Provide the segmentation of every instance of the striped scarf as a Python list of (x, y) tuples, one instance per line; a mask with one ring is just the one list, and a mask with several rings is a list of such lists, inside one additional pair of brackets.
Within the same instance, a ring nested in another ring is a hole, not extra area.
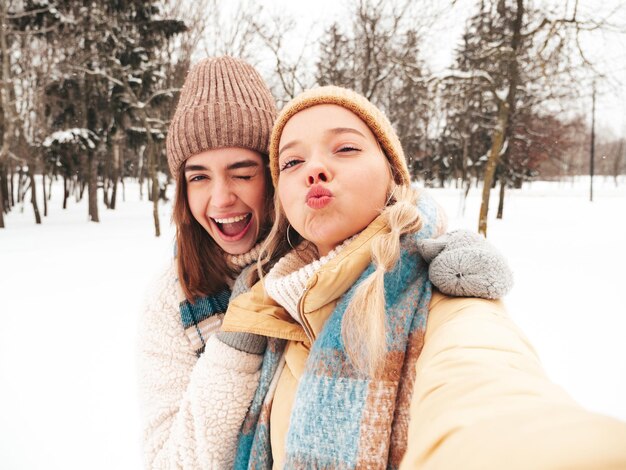
[(241, 271), (232, 288), (226, 287), (215, 294), (197, 299), (192, 303), (185, 299), (180, 302), (179, 307), (182, 326), (198, 358), (204, 351), (206, 341), (210, 335), (219, 330), (229, 303), (231, 295), (236, 296), (248, 290), (247, 275), (243, 273), (243, 269), (255, 262), (259, 255), (261, 243), (259, 242), (249, 251), (240, 255), (228, 255), (227, 260), (234, 269)]
[(206, 341), (211, 334), (219, 330), (231, 296), (231, 292), (230, 288), (226, 287), (216, 294), (196, 299), (195, 304), (185, 299), (179, 305), (182, 326), (198, 358), (204, 351)]
[[(398, 468), (406, 449), (409, 418), (409, 410), (415, 376), (415, 363), (422, 349), (432, 288), (428, 275), (428, 266), (417, 253), (416, 242), (420, 239), (429, 238), (438, 233), (438, 209), (430, 197), (421, 197), (419, 203), (425, 225), (418, 233), (403, 237), (400, 259), (392, 271), (385, 274), (387, 352), (384, 366), (375, 379), (356, 371), (347, 356), (341, 335), (341, 321), (358, 285), (373, 272), (374, 266), (370, 265), (346, 294), (340, 299), (312, 348), (296, 393), (286, 440), (285, 468)], [(240, 435), (235, 465), (237, 469), (269, 469), (272, 465), (269, 418), (274, 390), (284, 363), (281, 355), (285, 342), (276, 339), (268, 349), (263, 364), (260, 384)]]

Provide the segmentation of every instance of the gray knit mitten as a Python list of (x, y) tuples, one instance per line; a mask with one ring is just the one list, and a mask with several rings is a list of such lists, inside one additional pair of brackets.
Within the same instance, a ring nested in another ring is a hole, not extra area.
[(513, 275), (504, 257), (483, 237), (476, 233), (465, 230), (457, 230), (445, 234), (435, 239), (420, 240), (417, 247), (419, 254), (430, 264), (429, 271), (429, 277), (434, 286), (443, 293), (452, 296), (476, 297), (490, 299), (499, 299), (509, 292), (513, 284)]
[[(225, 332), (220, 330), (216, 333), (216, 337), (223, 343), (240, 351), (252, 354), (260, 355), (264, 353), (267, 345), (267, 337), (251, 333), (235, 332)], [(248, 281), (250, 270), (256, 268), (255, 264), (245, 268), (238, 276), (233, 286), (230, 299), (234, 299), (239, 295), (247, 292), (250, 288)]]

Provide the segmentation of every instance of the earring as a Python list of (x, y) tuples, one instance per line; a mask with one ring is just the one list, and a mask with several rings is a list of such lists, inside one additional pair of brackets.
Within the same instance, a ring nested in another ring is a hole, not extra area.
[(286, 236), (288, 244), (291, 248), (295, 250), (295, 248), (292, 244), (289, 237), (289, 232), (291, 228), (291, 226), (289, 222), (287, 228), (286, 232)]

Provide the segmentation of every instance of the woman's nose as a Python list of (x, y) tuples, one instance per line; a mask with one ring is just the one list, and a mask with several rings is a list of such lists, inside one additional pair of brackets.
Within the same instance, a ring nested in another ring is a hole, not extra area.
[(211, 193), (211, 205), (218, 208), (227, 207), (233, 204), (236, 199), (236, 196), (232, 190), (229, 184), (218, 180), (213, 186)]
[(326, 182), (328, 181), (328, 177), (325, 171), (321, 171), (313, 174), (309, 174), (308, 179), (309, 186), (320, 182)]
[(328, 168), (320, 158), (314, 158), (310, 160), (307, 176), (307, 183), (311, 185), (322, 182), (326, 182), (330, 181), (331, 177), (330, 172)]

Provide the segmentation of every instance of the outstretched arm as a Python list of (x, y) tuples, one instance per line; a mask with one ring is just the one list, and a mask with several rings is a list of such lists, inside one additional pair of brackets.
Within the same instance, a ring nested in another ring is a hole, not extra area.
[(540, 470), (563, 469), (611, 469), (626, 468), (626, 424), (613, 419), (584, 410), (559, 387), (548, 379), (535, 352), (523, 334), (508, 317), (501, 303), (479, 299), (445, 297), (435, 292), (431, 303), (424, 345), (416, 364), (416, 377), (410, 411), (407, 451), (400, 469), (419, 469), (460, 468), (469, 470), (532, 469)]

